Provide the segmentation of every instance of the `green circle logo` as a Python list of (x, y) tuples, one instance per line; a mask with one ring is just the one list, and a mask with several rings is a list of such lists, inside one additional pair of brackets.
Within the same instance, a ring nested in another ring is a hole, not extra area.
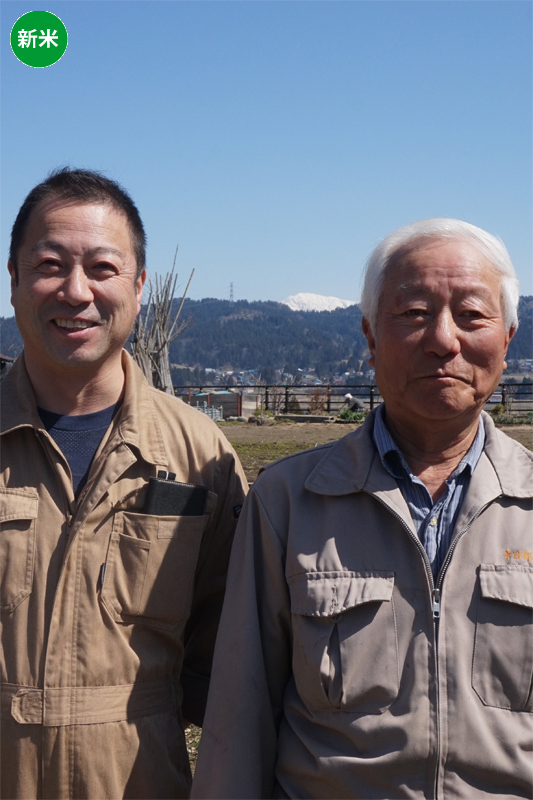
[(61, 19), (54, 14), (46, 11), (32, 11), (21, 16), (14, 25), (11, 31), (11, 47), (16, 57), (23, 63), (29, 66), (37, 68), (47, 67), (57, 62), (63, 55), (67, 47), (68, 39), (67, 30)]

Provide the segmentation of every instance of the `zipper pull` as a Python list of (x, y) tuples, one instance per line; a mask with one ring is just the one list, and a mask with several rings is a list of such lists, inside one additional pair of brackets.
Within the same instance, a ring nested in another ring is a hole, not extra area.
[(440, 589), (435, 588), (432, 593), (433, 603), (432, 612), (433, 610), (433, 619), (436, 620), (440, 618), (441, 597), (441, 593)]

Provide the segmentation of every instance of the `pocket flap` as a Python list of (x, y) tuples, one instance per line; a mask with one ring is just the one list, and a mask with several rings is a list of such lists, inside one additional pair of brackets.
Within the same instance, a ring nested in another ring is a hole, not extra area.
[(334, 616), (348, 609), (364, 603), (390, 601), (392, 597), (394, 582), (394, 572), (318, 572), (295, 575), (288, 579), (291, 597), (291, 608), (294, 613), (309, 616)]
[(2, 488), (0, 491), (0, 522), (5, 522), (10, 520), (37, 519), (38, 501), (38, 495), (36, 490), (24, 489), (12, 489)]
[(522, 565), (480, 565), (480, 575), (481, 593), (484, 598), (499, 600), (527, 607), (533, 609), (533, 568)]

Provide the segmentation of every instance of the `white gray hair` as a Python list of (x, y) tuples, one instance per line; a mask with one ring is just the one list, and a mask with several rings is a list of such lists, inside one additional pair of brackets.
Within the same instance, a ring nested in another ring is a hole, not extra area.
[(507, 330), (518, 327), (518, 315), (519, 287), (515, 270), (505, 246), (500, 239), (469, 223), (451, 218), (431, 218), (412, 223), (395, 231), (381, 241), (371, 254), (366, 265), (360, 309), (374, 332), (376, 326), (379, 301), (386, 272), (394, 258), (414, 250), (431, 240), (448, 239), (454, 241), (465, 241), (473, 244), (501, 275), (501, 302), (504, 319)]

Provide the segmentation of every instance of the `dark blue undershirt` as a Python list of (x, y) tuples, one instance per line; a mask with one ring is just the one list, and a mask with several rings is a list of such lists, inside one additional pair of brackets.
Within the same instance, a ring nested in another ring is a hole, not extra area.
[(111, 422), (119, 404), (118, 403), (97, 412), (81, 415), (62, 415), (39, 408), (38, 412), (45, 427), (63, 453), (71, 469), (74, 492), (76, 499), (87, 481), (91, 464), (95, 454)]

